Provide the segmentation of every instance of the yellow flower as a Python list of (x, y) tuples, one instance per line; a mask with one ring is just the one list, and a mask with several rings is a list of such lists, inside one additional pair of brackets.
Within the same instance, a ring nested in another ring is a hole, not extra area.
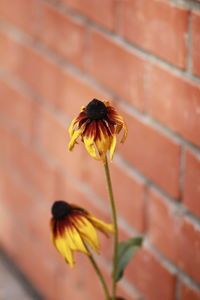
[(74, 267), (73, 251), (80, 251), (88, 255), (90, 255), (85, 245), (87, 244), (93, 249), (98, 252), (100, 247), (99, 240), (96, 232), (96, 228), (107, 236), (108, 236), (108, 232), (113, 232), (113, 227), (111, 224), (107, 224), (100, 220), (96, 218), (85, 210), (79, 207), (68, 203), (63, 201), (56, 201), (52, 207), (52, 217), (50, 223), (51, 232), (51, 236), (53, 243), (56, 248), (65, 259), (65, 261), (71, 266), (69, 267)]
[(122, 129), (124, 129), (124, 133), (121, 142), (123, 143), (127, 136), (127, 128), (125, 123), (123, 119), (109, 103), (110, 102), (103, 102), (96, 99), (93, 99), (87, 106), (83, 106), (81, 111), (77, 118), (74, 119), (71, 124), (69, 130), (70, 140), (68, 148), (71, 152), (74, 147), (79, 136), (81, 136), (82, 140), (83, 141), (88, 152), (93, 158), (102, 160), (105, 164), (106, 158), (106, 154), (109, 149), (110, 153), (110, 157), (111, 161), (116, 147), (116, 135), (119, 134)]

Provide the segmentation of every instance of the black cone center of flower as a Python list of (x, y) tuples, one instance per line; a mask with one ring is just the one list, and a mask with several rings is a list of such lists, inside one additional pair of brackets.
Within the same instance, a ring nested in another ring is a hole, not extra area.
[(93, 120), (99, 120), (104, 119), (107, 113), (107, 108), (103, 102), (99, 100), (95, 99), (93, 99), (86, 107), (86, 113), (88, 117), (89, 118)]
[(65, 216), (69, 215), (72, 210), (72, 208), (67, 202), (63, 201), (56, 201), (52, 206), (51, 210), (53, 217), (57, 220), (63, 219)]

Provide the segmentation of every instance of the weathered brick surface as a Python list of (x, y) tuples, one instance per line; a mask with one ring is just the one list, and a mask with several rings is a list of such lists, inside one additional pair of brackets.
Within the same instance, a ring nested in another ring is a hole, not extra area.
[[(130, 51), (105, 37), (105, 36), (94, 31), (91, 33), (91, 37), (89, 53), (89, 60), (88, 69), (89, 73), (111, 90), (115, 93), (124, 98), (129, 103), (135, 106), (139, 109), (143, 109), (144, 93), (144, 66), (145, 68), (144, 60)], [(125, 84), (121, 84), (123, 80)]]
[(18, 90), (13, 87), (9, 86), (4, 80), (0, 80), (0, 86), (1, 94), (0, 103), (1, 109), (0, 114), (2, 119), (9, 121), (11, 125), (21, 132), (23, 132), (27, 137), (31, 139), (32, 136), (34, 131), (34, 122), (36, 107), (34, 101), (26, 95), (25, 95)]
[(199, 115), (200, 101), (200, 86), (173, 74), (163, 69), (156, 65), (152, 65), (150, 70), (149, 77), (149, 88), (147, 94), (147, 111), (155, 118), (160, 122), (166, 126), (170, 128), (186, 139), (190, 141), (200, 147), (200, 119)]
[(200, 161), (199, 157), (195, 155), (196, 154), (190, 151), (187, 151), (186, 155), (186, 159), (184, 188), (184, 192), (183, 199), (184, 203), (188, 208), (190, 210), (197, 216), (199, 217), (200, 215), (200, 206), (199, 202), (200, 192)]
[[(123, 113), (129, 126), (129, 136), (126, 143), (126, 147), (120, 147), (120, 151), (127, 161), (166, 191), (173, 196), (176, 197), (179, 195), (179, 174), (180, 152), (180, 146), (169, 137), (164, 135), (164, 134), (155, 128), (124, 112)], [(165, 171), (160, 175), (161, 170)], [(145, 151), (141, 151), (142, 148)]]
[(184, 284), (182, 284), (181, 287), (181, 298), (179, 299), (184, 300), (199, 300), (200, 298), (200, 293), (196, 290), (191, 288)]
[[(137, 253), (134, 259), (128, 267), (127, 272), (127, 276), (129, 276), (131, 281), (135, 284), (138, 289), (145, 295), (147, 299), (158, 300), (162, 299), (165, 300), (170, 300), (174, 299), (175, 286), (176, 280), (176, 276), (166, 269), (152, 253), (145, 249), (143, 249)], [(159, 286), (158, 284), (159, 281)]]
[(186, 35), (188, 28), (188, 22), (189, 12), (185, 9), (170, 4), (169, 1), (163, 1), (151, 0), (153, 1), (143, 0), (139, 1), (135, 0), (130, 0), (122, 2), (119, 32), (126, 38), (133, 43), (146, 50), (181, 68), (185, 68), (187, 55), (187, 44)]
[(11, 6), (6, 0), (2, 0), (0, 6), (0, 11), (1, 19), (17, 26), (25, 32), (30, 34), (33, 36), (37, 36), (39, 27), (38, 26), (38, 14), (40, 9), (39, 2), (38, 0), (32, 0), (28, 1), (24, 0), (13, 0)]
[(111, 30), (113, 30), (115, 25), (115, 18), (116, 14), (117, 2), (116, 0), (101, 0), (101, 3), (97, 0), (61, 0), (67, 7), (80, 14), (88, 18), (94, 22)]
[(198, 12), (194, 12), (192, 15), (192, 69), (194, 74), (200, 76), (200, 29), (199, 31), (200, 25), (200, 13)]
[(83, 60), (85, 52), (85, 25), (74, 21), (74, 20), (62, 13), (61, 13), (50, 5), (44, 3), (41, 8), (42, 19), (40, 31), (39, 38), (48, 48), (58, 53), (65, 58), (69, 62), (79, 66), (83, 66)]
[[(117, 143), (117, 155), (110, 167), (120, 224), (119, 232), (120, 240), (125, 240), (138, 232), (145, 235), (144, 248), (137, 253), (125, 273), (126, 281), (122, 281), (117, 294), (127, 300), (200, 300), (200, 229), (199, 225), (200, 211), (199, 199), (200, 193), (200, 86), (199, 82), (200, 68), (200, 1), (131, 0), (62, 0), (58, 1), (20, 0), (7, 1), (1, 0), (0, 5), (0, 134), (1, 138), (0, 157), (1, 170), (0, 177), (1, 212), (0, 225), (0, 244), (46, 299), (53, 300), (63, 300), (67, 298), (76, 300), (104, 299), (100, 286), (86, 256), (81, 253), (76, 253), (76, 267), (72, 272), (51, 244), (49, 228), (50, 208), (54, 200), (63, 200), (83, 206), (96, 216), (111, 223), (108, 195), (106, 189), (103, 165), (89, 156), (80, 138), (73, 152), (68, 152), (68, 126), (84, 105), (94, 98), (110, 101), (124, 117), (128, 127), (128, 137), (124, 145)], [(108, 239), (99, 234), (102, 256), (97, 257), (106, 279), (110, 283), (109, 264), (112, 258), (112, 237)]]
[[(200, 282), (200, 278), (198, 270), (199, 266), (199, 261), (200, 256), (199, 252), (200, 244), (200, 228), (193, 222), (187, 217), (184, 217), (180, 211), (173, 205), (168, 203), (162, 196), (155, 193), (151, 191), (149, 201), (150, 201), (149, 222), (149, 232), (150, 238), (156, 247), (170, 259), (199, 283)], [(192, 247), (187, 245), (194, 245)]]

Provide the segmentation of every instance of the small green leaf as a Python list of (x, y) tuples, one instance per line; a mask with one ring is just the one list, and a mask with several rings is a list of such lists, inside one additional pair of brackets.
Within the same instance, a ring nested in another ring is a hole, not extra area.
[(116, 282), (120, 280), (122, 278), (124, 271), (130, 260), (137, 251), (142, 245), (142, 243), (143, 239), (140, 237), (135, 237), (137, 238), (132, 238), (124, 242), (119, 243), (118, 252), (118, 261), (117, 270), (115, 276), (115, 280)]

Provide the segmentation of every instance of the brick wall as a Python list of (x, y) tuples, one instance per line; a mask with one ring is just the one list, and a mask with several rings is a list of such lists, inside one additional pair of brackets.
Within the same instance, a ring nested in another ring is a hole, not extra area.
[[(129, 135), (126, 143), (118, 148), (118, 152), (111, 167), (118, 209), (120, 213), (121, 239), (138, 234), (145, 235), (145, 245), (128, 267), (125, 278), (120, 284), (119, 293), (129, 300), (200, 300), (200, 126), (200, 1), (188, 0), (74, 0), (47, 1), (42, 0), (0, 0), (0, 96), (1, 170), (0, 190), (1, 196), (0, 241), (3, 248), (46, 299), (53, 300), (78, 299), (83, 300), (104, 299), (99, 285), (94, 283), (94, 273), (86, 257), (81, 254), (76, 256), (77, 265), (72, 272), (52, 246), (49, 237), (49, 223), (51, 202), (61, 199), (80, 204), (109, 222), (108, 202), (102, 164), (92, 160), (86, 153), (84, 147), (77, 147), (72, 154), (67, 151), (67, 128), (71, 120), (80, 111), (80, 106), (86, 104), (93, 98), (112, 99), (125, 118), (129, 128)], [(111, 242), (102, 238), (103, 255), (98, 260), (107, 277), (110, 271)]]

